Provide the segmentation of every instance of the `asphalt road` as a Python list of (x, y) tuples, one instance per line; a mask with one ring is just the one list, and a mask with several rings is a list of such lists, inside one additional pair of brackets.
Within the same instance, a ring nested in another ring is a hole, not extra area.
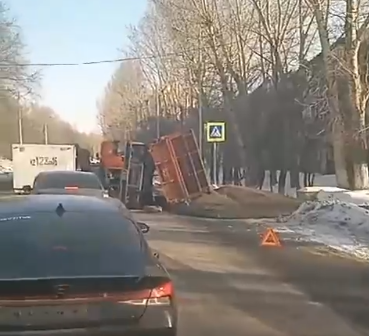
[(340, 336), (369, 335), (369, 273), (368, 264), (330, 256), (318, 256), (297, 248), (299, 244), (286, 239), (282, 248), (259, 248), (259, 237), (253, 225), (182, 218), (164, 214), (134, 214), (137, 218), (152, 226), (148, 237), (150, 245), (160, 253), (160, 257), (174, 278), (178, 293), (180, 309), (180, 323), (179, 336), (198, 336), (203, 335), (222, 336), (226, 335), (239, 336), (282, 336)]

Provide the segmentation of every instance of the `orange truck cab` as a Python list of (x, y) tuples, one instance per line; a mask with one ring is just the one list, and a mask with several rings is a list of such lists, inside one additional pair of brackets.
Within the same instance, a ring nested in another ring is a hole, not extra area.
[(103, 141), (101, 145), (100, 158), (101, 163), (104, 168), (110, 170), (122, 170), (124, 167), (124, 158), (123, 154), (120, 150), (119, 145), (120, 143), (117, 141)]

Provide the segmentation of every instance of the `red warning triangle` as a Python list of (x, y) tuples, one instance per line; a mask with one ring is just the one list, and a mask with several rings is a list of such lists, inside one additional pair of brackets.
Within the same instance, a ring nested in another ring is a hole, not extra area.
[(262, 237), (261, 246), (268, 246), (281, 247), (281, 243), (279, 238), (277, 234), (273, 229), (269, 228), (267, 230)]

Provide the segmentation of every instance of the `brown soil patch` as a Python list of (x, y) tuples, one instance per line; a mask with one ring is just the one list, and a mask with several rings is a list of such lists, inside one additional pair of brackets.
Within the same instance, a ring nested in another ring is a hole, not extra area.
[(181, 204), (173, 206), (171, 210), (177, 214), (191, 216), (212, 218), (235, 219), (260, 218), (272, 218), (289, 214), (296, 210), (300, 204), (298, 200), (269, 192), (244, 187), (234, 186), (222, 186), (217, 190), (193, 200), (189, 205)]

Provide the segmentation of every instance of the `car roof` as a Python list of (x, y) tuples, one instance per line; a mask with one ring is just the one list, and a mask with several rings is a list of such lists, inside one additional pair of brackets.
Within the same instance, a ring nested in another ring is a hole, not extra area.
[(106, 199), (89, 196), (56, 194), (47, 194), (43, 195), (10, 196), (2, 198), (0, 202), (0, 216), (7, 214), (12, 214), (27, 215), (38, 212), (55, 212), (58, 206), (62, 205), (66, 212), (85, 212), (88, 216), (92, 212), (106, 212), (118, 214), (122, 214), (122, 211), (125, 212), (124, 205), (118, 206), (118, 202), (113, 202)]
[(38, 175), (75, 175), (96, 176), (95, 177), (97, 178), (96, 174), (92, 173), (94, 172), (75, 171), (66, 171), (60, 170), (62, 171), (54, 170), (52, 171), (44, 171), (39, 173)]

